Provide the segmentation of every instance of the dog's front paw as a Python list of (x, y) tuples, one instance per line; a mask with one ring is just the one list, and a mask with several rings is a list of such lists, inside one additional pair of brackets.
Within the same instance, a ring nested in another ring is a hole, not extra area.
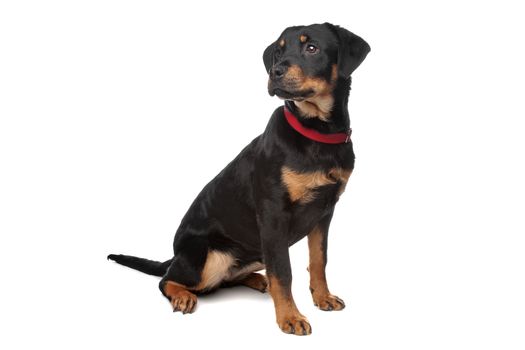
[(328, 293), (324, 294), (318, 294), (313, 291), (312, 295), (315, 306), (324, 311), (337, 311), (341, 310), (345, 308), (345, 304), (343, 300), (336, 296)]
[(303, 335), (308, 335), (312, 333), (312, 329), (308, 321), (304, 316), (299, 313), (293, 314), (282, 317), (276, 321), (283, 332), (288, 334)]

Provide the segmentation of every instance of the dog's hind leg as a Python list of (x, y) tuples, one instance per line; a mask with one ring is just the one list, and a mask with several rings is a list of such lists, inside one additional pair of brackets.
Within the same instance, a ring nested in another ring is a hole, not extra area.
[(253, 272), (241, 277), (237, 279), (232, 280), (223, 282), (221, 286), (227, 288), (238, 286), (245, 286), (252, 289), (256, 290), (262, 293), (266, 293), (268, 290), (268, 281), (265, 275), (259, 273)]
[(229, 277), (230, 271), (235, 263), (235, 259), (228, 253), (210, 249), (206, 240), (200, 237), (190, 236), (186, 236), (179, 244), (175, 250), (175, 256), (168, 270), (162, 279), (159, 286), (160, 290), (170, 301), (174, 311), (180, 311), (183, 313), (190, 313), (194, 311), (197, 300), (196, 294), (204, 292), (210, 291), (220, 286), (223, 281)]
[(259, 291), (262, 293), (266, 293), (268, 288), (268, 283), (267, 278), (263, 274), (257, 273), (250, 273), (250, 274), (243, 278), (237, 281), (237, 284), (245, 286)]
[(170, 301), (174, 312), (179, 311), (183, 313), (192, 313), (196, 308), (197, 298), (194, 292), (201, 279), (201, 273), (205, 265), (208, 251), (208, 245), (206, 239), (200, 236), (188, 234), (184, 232), (177, 233), (174, 249), (174, 257), (171, 263), (159, 284), (159, 288), (164, 296)]

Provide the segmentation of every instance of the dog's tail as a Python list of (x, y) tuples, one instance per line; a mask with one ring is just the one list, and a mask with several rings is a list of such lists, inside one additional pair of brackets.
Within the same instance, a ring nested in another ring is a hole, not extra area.
[(137, 257), (125, 255), (120, 255), (110, 254), (107, 258), (108, 260), (112, 260), (119, 264), (126, 266), (130, 268), (135, 269), (144, 273), (157, 276), (163, 276), (166, 272), (172, 261), (172, 259), (168, 260), (164, 262), (155, 261)]

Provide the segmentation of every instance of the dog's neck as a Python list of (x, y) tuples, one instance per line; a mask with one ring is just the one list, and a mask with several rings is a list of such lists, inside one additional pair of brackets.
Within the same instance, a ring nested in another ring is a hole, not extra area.
[(300, 119), (301, 123), (307, 127), (315, 129), (323, 133), (333, 133), (344, 132), (350, 128), (350, 122), (348, 110), (348, 101), (351, 83), (351, 78), (345, 79), (339, 77), (331, 93), (324, 96), (317, 96), (311, 99), (300, 101), (289, 102), (288, 105), (292, 104)]

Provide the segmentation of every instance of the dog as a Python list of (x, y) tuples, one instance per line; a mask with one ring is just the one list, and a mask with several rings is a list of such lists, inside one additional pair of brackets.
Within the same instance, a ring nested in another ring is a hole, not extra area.
[[(169, 300), (174, 312), (191, 313), (195, 310), (198, 294), (209, 292), (222, 286), (244, 285), (262, 292), (269, 291), (274, 302), (277, 324), (284, 333), (300, 335), (310, 334), (312, 329), (306, 317), (299, 312), (291, 292), (292, 274), (288, 247), (308, 236), (310, 288), (314, 304), (321, 310), (342, 310), (345, 306), (343, 300), (329, 292), (325, 273), (328, 233), (335, 206), (346, 185), (354, 167), (354, 159), (349, 116), (347, 107), (352, 73), (363, 61), (371, 48), (362, 38), (339, 26), (326, 23), (290, 27), (265, 49), (263, 56), (264, 65), (269, 75), (268, 92), (284, 100), (284, 104), (274, 111), (264, 132), (243, 149), (236, 158), (202, 189), (183, 218), (174, 238), (172, 259), (162, 262), (124, 255), (109, 255), (108, 259), (145, 273), (162, 277), (159, 287), (163, 295)], [(266, 276), (256, 272), (266, 269)]]

